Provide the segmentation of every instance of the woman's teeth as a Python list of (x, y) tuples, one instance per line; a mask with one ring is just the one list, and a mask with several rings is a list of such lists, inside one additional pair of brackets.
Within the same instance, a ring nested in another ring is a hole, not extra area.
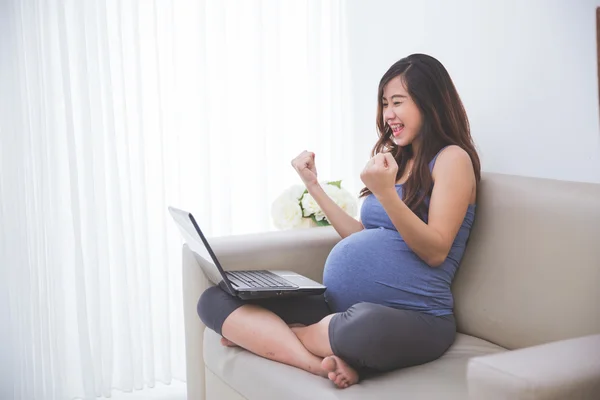
[(396, 134), (400, 132), (404, 127), (404, 125), (402, 124), (392, 124), (390, 126), (394, 134)]

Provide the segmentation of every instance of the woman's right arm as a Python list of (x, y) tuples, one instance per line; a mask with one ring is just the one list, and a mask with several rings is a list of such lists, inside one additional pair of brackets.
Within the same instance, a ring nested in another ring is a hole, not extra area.
[(317, 177), (317, 172), (314, 159), (315, 153), (304, 151), (292, 161), (292, 165), (299, 175), (304, 183), (308, 191), (315, 200), (331, 224), (341, 237), (344, 238), (365, 228), (362, 223), (349, 215), (330, 198), (319, 184)]
[(315, 200), (331, 224), (341, 237), (344, 238), (352, 234), (364, 229), (363, 224), (359, 221), (352, 217), (333, 201), (326, 193), (319, 183), (316, 182), (307, 187), (309, 193)]

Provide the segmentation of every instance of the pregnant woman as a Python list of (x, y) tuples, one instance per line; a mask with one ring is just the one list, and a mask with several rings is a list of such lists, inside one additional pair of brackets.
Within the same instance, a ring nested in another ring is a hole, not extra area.
[(451, 284), (464, 252), (475, 216), (476, 186), (480, 178), (480, 163), (470, 135), (468, 119), (457, 91), (446, 69), (437, 59), (423, 54), (413, 54), (393, 64), (380, 81), (377, 97), (377, 115), (378, 139), (360, 177), (365, 186), (359, 195), (364, 198), (359, 221), (348, 215), (328, 197), (318, 182), (314, 153), (303, 151), (291, 163), (335, 229), (343, 239), (333, 248), (326, 261), (324, 272), (325, 295), (302, 298), (244, 301), (231, 296), (216, 286), (204, 292), (198, 303), (198, 313), (204, 323), (222, 336), (224, 346), (240, 346), (260, 356), (296, 367), (327, 378), (340, 388), (345, 388), (358, 382), (362, 376), (371, 372), (383, 372), (430, 362), (442, 356), (454, 341), (456, 332)]

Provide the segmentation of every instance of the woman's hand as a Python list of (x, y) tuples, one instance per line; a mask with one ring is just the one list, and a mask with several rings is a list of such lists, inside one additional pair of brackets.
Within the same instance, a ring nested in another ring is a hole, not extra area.
[(312, 152), (304, 151), (297, 156), (297, 157), (293, 159), (291, 163), (294, 168), (300, 177), (307, 188), (314, 185), (318, 184), (317, 176), (317, 172), (315, 162), (315, 154)]
[(344, 238), (356, 232), (361, 231), (364, 227), (361, 222), (351, 216), (331, 199), (318, 182), (317, 177), (317, 171), (315, 163), (315, 153), (304, 151), (290, 162), (306, 186), (306, 187), (333, 227), (343, 239)]
[(368, 161), (360, 176), (366, 187), (377, 197), (383, 194), (387, 191), (391, 189), (395, 191), (396, 177), (398, 169), (398, 166), (392, 154), (388, 153), (379, 153)]

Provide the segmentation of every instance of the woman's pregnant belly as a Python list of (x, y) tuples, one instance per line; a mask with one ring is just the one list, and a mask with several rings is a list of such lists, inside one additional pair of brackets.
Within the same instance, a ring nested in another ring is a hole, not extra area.
[(452, 296), (450, 292), (450, 278), (445, 278), (445, 272), (441, 269), (431, 268), (418, 257), (406, 244), (397, 231), (381, 228), (365, 229), (341, 240), (332, 250), (327, 259), (324, 270), (324, 283), (327, 287), (325, 295), (331, 309), (335, 312), (342, 312), (360, 302), (366, 302), (441, 315), (452, 309)]

